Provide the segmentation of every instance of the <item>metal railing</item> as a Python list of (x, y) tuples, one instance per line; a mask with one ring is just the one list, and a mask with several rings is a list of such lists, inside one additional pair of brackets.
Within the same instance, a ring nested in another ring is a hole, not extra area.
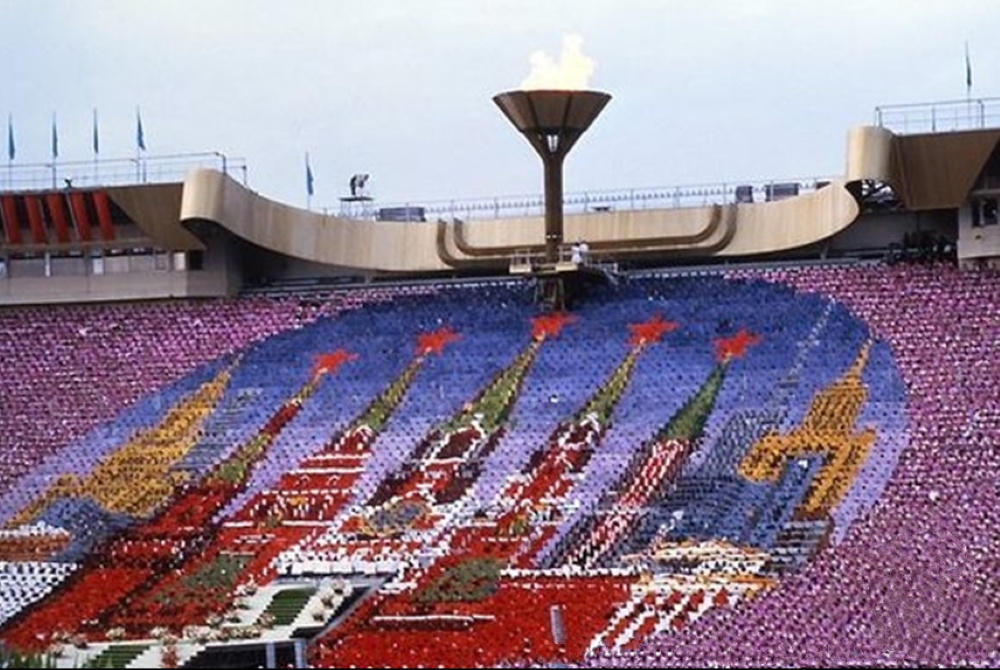
[(973, 189), (974, 192), (981, 191), (1000, 191), (1000, 175), (983, 173)]
[(245, 158), (231, 158), (221, 152), (209, 152), (84, 161), (56, 161), (44, 163), (24, 164), (9, 163), (6, 167), (0, 166), (0, 190), (21, 191), (69, 187), (80, 188), (157, 183), (181, 182), (189, 171), (199, 168), (211, 168), (233, 176), (247, 186), (247, 171)]
[[(197, 168), (211, 168), (230, 175), (248, 186), (246, 161), (242, 158), (231, 158), (220, 152), (197, 153), (90, 161), (72, 161), (0, 166), (0, 191), (47, 190), (66, 187), (83, 188), (183, 181), (188, 172)], [(717, 204), (767, 202), (817, 190), (831, 181), (830, 177), (799, 177), (788, 179), (753, 180), (654, 187), (586, 191), (566, 194), (563, 201), (565, 214), (575, 214), (707, 206)], [(544, 212), (544, 195), (532, 194), (432, 201), (379, 204), (376, 210), (370, 200), (360, 210), (346, 211), (340, 206), (340, 216), (364, 220), (374, 219), (378, 210), (397, 208), (422, 209), (427, 220), (446, 219), (495, 219), (542, 216)], [(322, 208), (322, 212), (338, 211), (333, 208)]]
[[(566, 194), (563, 201), (565, 214), (574, 214), (706, 206), (708, 205), (775, 201), (800, 194), (813, 192), (831, 182), (831, 177), (800, 177), (783, 180), (752, 180), (671, 186), (589, 191)], [(544, 196), (539, 194), (477, 198), (462, 200), (393, 203), (384, 207), (422, 207), (427, 219), (494, 219), (543, 216), (544, 210)], [(363, 211), (341, 212), (342, 217), (369, 219), (375, 214), (369, 209)]]
[(874, 111), (874, 120), (876, 125), (901, 134), (908, 134), (934, 132), (945, 132), (1000, 127), (1000, 98), (975, 98), (924, 103), (900, 104), (877, 106)]

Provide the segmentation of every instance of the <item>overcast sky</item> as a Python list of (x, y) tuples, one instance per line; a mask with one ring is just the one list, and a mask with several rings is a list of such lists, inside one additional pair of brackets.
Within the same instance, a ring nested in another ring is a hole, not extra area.
[(595, 61), (590, 87), (613, 94), (613, 100), (566, 160), (566, 192), (774, 178), (842, 174), (846, 132), (851, 126), (871, 123), (875, 105), (966, 98), (965, 43), (969, 41), (974, 97), (1000, 96), (1000, 0), (359, 0), (0, 0), (0, 115), (13, 117), (18, 164), (49, 161), (52, 114), (57, 113), (60, 161), (91, 159), (92, 110), (98, 109), (101, 158), (126, 158), (135, 154), (135, 109), (140, 107), (148, 155), (214, 151), (246, 159), (250, 186), (266, 196), (298, 206), (306, 204), (304, 155), (308, 150), (315, 179), (314, 207), (335, 206), (353, 172), (370, 172), (369, 188), (380, 203), (414, 202), (541, 192), (541, 167), (529, 145), (512, 129), (491, 100), (496, 93), (519, 87), (529, 72), (529, 56), (541, 49), (557, 59), (566, 34), (582, 37), (582, 52)]

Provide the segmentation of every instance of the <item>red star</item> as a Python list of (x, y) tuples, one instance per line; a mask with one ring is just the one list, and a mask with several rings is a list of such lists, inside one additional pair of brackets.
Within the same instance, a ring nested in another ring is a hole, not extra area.
[(629, 324), (628, 327), (632, 335), (629, 341), (630, 346), (636, 346), (646, 343), (658, 342), (665, 333), (671, 332), (678, 327), (678, 323), (663, 320), (662, 315), (656, 315), (649, 320), (643, 323), (637, 324)]
[(741, 329), (736, 335), (728, 338), (719, 338), (714, 341), (715, 351), (716, 358), (722, 363), (734, 358), (740, 358), (744, 356), (748, 346), (754, 345), (760, 342), (761, 338), (749, 332), (745, 329)]
[(321, 354), (317, 356), (313, 369), (313, 375), (317, 376), (322, 374), (335, 372), (340, 365), (346, 362), (357, 359), (357, 355), (349, 352), (343, 349), (339, 349), (331, 353)]
[(576, 317), (560, 312), (553, 313), (539, 316), (532, 318), (532, 337), (535, 339), (544, 339), (548, 337), (554, 337), (558, 336), (564, 326), (576, 320)]
[(418, 346), (417, 344), (418, 355), (425, 355), (430, 353), (434, 353), (440, 355), (444, 347), (450, 343), (460, 339), (460, 335), (456, 334), (447, 327), (445, 327), (431, 333), (423, 333), (418, 336)]

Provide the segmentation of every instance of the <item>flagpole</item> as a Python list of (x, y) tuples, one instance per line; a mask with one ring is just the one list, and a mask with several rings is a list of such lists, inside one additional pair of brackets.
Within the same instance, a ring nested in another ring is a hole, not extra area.
[(136, 144), (135, 153), (136, 175), (135, 179), (136, 183), (139, 183), (140, 175), (140, 145), (139, 141), (141, 124), (141, 119), (138, 105), (136, 108)]
[(51, 147), (52, 161), (52, 188), (56, 189), (57, 175), (58, 143), (57, 124), (55, 111), (53, 112), (52, 119)]
[(14, 154), (13, 129), (12, 124), (12, 115), (8, 114), (8, 149), (7, 153), (8, 157), (7, 184), (7, 188), (11, 190), (12, 184), (12, 166)]
[(7, 152), (8, 159), (7, 182), (7, 188), (12, 189), (12, 164), (16, 153), (14, 138), (12, 120), (12, 114), (8, 114), (8, 132), (7, 137), (8, 141)]
[(136, 159), (136, 182), (140, 184), (142, 166), (141, 161), (141, 152), (145, 151), (144, 131), (143, 129), (140, 110), (139, 106), (136, 106)]
[(306, 175), (307, 207), (307, 210), (311, 211), (311, 202), (314, 188), (313, 187), (313, 177), (308, 152), (305, 153)]
[(969, 47), (968, 40), (966, 40), (965, 45), (966, 75), (966, 89), (967, 113), (969, 126), (972, 127), (972, 104), (971, 99), (972, 77), (971, 61), (969, 53)]
[(94, 107), (93, 114), (93, 138), (92, 136), (94, 171), (94, 181), (95, 185), (99, 184), (99, 170), (98, 163), (99, 147), (98, 120), (97, 111)]

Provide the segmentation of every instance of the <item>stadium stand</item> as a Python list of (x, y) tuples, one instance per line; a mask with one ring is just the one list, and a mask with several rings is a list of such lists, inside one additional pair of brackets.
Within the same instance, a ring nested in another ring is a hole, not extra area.
[(309, 639), (308, 659), (314, 666), (560, 664), (681, 666), (724, 665), (997, 665), (996, 538), (1000, 396), (994, 362), (1000, 352), (1000, 274), (902, 262), (895, 265), (786, 266), (643, 275), (592, 288), (571, 315), (538, 313), (528, 283), (502, 280), (335, 289), (320, 295), (9, 309), (0, 313), (0, 349), (4, 379), (0, 424), (4, 454), (0, 476), (0, 642), (25, 652), (62, 650), (61, 664), (79, 664), (127, 648), (132, 666), (189, 661), (221, 647)]
[(858, 520), (840, 544), (819, 554), (813, 563), (754, 601), (744, 601), (736, 608), (715, 610), (698, 624), (674, 635), (654, 640), (633, 655), (591, 660), (593, 666), (626, 665), (681, 667), (711, 663), (719, 666), (830, 667), (929, 667), (933, 666), (994, 667), (999, 660), (996, 604), (993, 597), (1000, 573), (994, 560), (997, 499), (996, 477), (1000, 463), (993, 448), (1000, 425), (1000, 404), (994, 367), (999, 337), (996, 274), (960, 273), (947, 266), (908, 265), (894, 268), (764, 271), (752, 275), (835, 296), (891, 344), (907, 390), (908, 413), (907, 444), (881, 498)]

